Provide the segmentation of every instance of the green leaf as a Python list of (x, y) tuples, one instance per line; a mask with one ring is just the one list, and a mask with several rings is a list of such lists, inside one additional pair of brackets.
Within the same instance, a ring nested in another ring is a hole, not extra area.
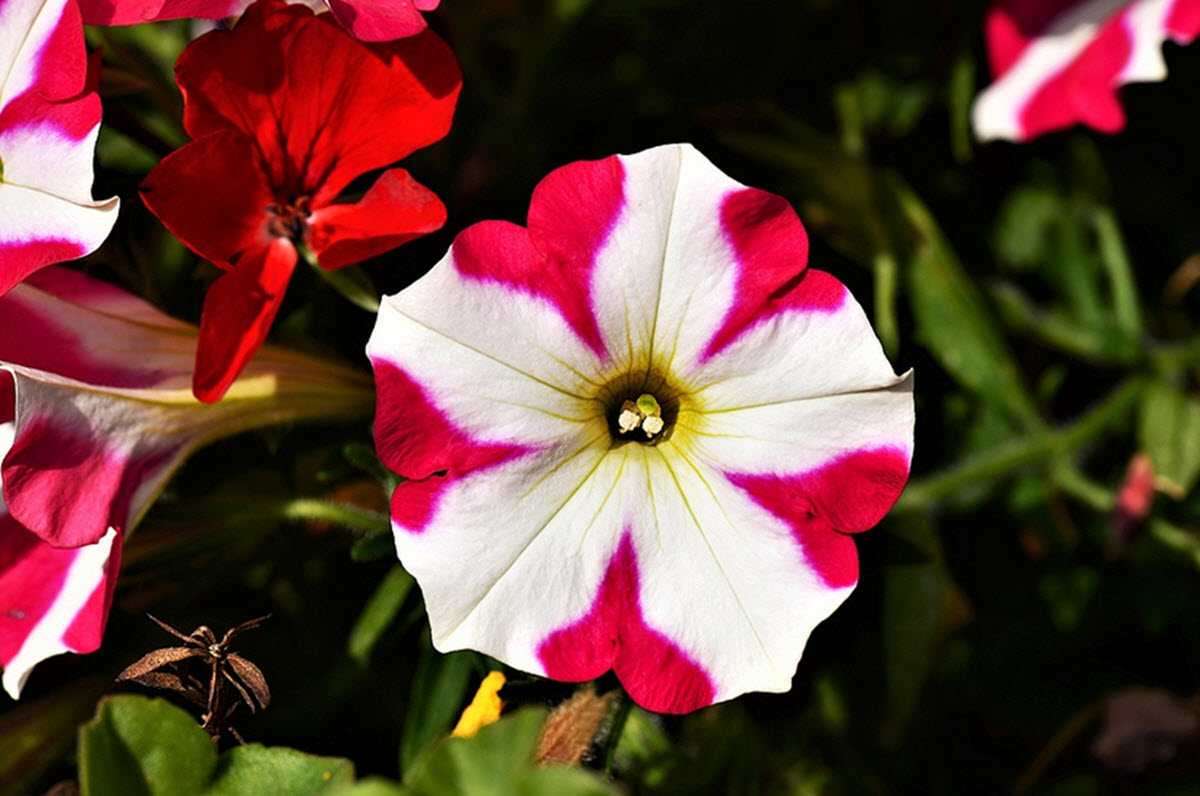
[[(615, 750), (615, 762), (618, 769), (625, 772), (636, 771), (641, 774), (655, 766), (660, 765), (671, 753), (671, 743), (663, 728), (659, 717), (635, 706), (628, 714)], [(645, 776), (639, 778), (646, 783)]]
[(121, 695), (103, 700), (94, 719), (81, 727), (79, 733), (79, 777), (82, 796), (104, 796), (111, 793), (132, 796), (164, 794), (201, 793), (207, 787), (217, 766), (217, 753), (207, 733), (197, 725), (195, 718), (164, 700), (130, 695)]
[(81, 796), (149, 796), (183, 794), (208, 794), (212, 796), (255, 796), (266, 793), (281, 796), (306, 796), (353, 783), (354, 769), (350, 760), (314, 756), (284, 747), (270, 748), (255, 744), (237, 747), (219, 756), (210, 738), (191, 715), (164, 700), (122, 694), (102, 701), (94, 719), (79, 728), (79, 768)]
[(428, 753), (404, 780), (411, 796), (441, 796), (446, 793), (461, 796), (503, 796), (507, 794), (526, 796), (604, 796), (618, 792), (595, 775), (580, 769), (561, 767), (541, 767), (535, 764), (534, 755), (546, 714), (542, 709), (527, 708), (482, 729), (472, 738), (445, 738)]
[(995, 318), (977, 286), (965, 272), (928, 210), (908, 186), (897, 178), (889, 181), (909, 229), (912, 247), (907, 270), (907, 286), (918, 335), (950, 375), (985, 401), (997, 403), (1014, 416), (1036, 424), (1038, 416), (1033, 402), (1022, 381), (1011, 351)]
[(406, 772), (425, 748), (440, 735), (448, 733), (458, 715), (465, 705), (472, 674), (475, 670), (475, 656), (470, 652), (439, 653), (430, 646), (422, 650), (413, 679), (410, 701), (404, 718), (400, 749), (401, 772)]
[(407, 796), (408, 791), (398, 783), (379, 777), (368, 777), (348, 786), (334, 789), (329, 796)]
[(1032, 271), (1049, 262), (1051, 252), (1050, 238), (1052, 231), (1069, 211), (1062, 196), (1050, 187), (1041, 185), (1020, 185), (1006, 196), (998, 214), (995, 233), (995, 248), (998, 262), (1015, 270)]
[(394, 619), (414, 585), (414, 580), (400, 565), (394, 565), (382, 580), (364, 607), (350, 634), (348, 641), (348, 651), (351, 658), (362, 665), (366, 663), (372, 650), (385, 630)]
[(212, 796), (260, 796), (265, 793), (274, 796), (305, 796), (353, 783), (354, 767), (351, 761), (341, 758), (321, 757), (310, 755), (285, 747), (268, 748), (257, 744), (233, 747), (220, 758), (216, 779), (208, 793)]
[(1150, 386), (1142, 403), (1139, 424), (1139, 439), (1141, 448), (1151, 456), (1157, 485), (1166, 493), (1180, 500), (1190, 492), (1200, 474), (1200, 402), (1166, 382), (1156, 382)]

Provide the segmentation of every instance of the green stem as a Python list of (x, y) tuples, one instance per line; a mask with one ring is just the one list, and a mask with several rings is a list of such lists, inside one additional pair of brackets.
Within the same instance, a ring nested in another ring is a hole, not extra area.
[(1126, 336), (1114, 337), (1111, 333), (1106, 337), (1098, 329), (1079, 326), (1057, 313), (1040, 309), (1013, 285), (999, 284), (991, 288), (990, 293), (1006, 326), (1029, 336), (1046, 345), (1083, 360), (1105, 365), (1121, 365), (1135, 362), (1139, 352), (1134, 344), (1125, 344)]
[(320, 265), (316, 254), (307, 245), (297, 245), (297, 250), (304, 261), (328, 284), (351, 303), (372, 314), (378, 314), (380, 302), (378, 292), (362, 270), (352, 265), (335, 270), (328, 270)]
[(1143, 333), (1143, 324), (1132, 270), (1119, 226), (1111, 209), (1107, 207), (1096, 207), (1092, 214), (1092, 222), (1098, 238), (1100, 253), (1107, 275), (1112, 295), (1114, 317), (1120, 329), (1135, 340)]
[(972, 137), (970, 117), (970, 109), (975, 93), (976, 78), (975, 59), (970, 53), (964, 53), (957, 58), (951, 72), (949, 94), (951, 151), (956, 163), (965, 164), (970, 160), (972, 151)]
[(614, 698), (615, 706), (606, 744), (604, 763), (604, 772), (607, 777), (612, 777), (616, 750), (633, 705), (632, 701), (624, 689), (619, 689)]
[(941, 499), (977, 483), (1005, 478), (1020, 469), (1053, 457), (1068, 455), (1119, 422), (1138, 402), (1146, 387), (1144, 379), (1133, 376), (1090, 411), (1070, 424), (1056, 430), (1036, 432), (995, 448), (985, 454), (974, 456), (944, 471), (910, 483), (896, 505), (895, 511), (912, 511), (927, 508)]
[(1151, 362), (1159, 372), (1170, 373), (1190, 367), (1200, 366), (1200, 338), (1183, 343), (1163, 345), (1149, 350), (1148, 355)]
[(1149, 530), (1152, 537), (1165, 546), (1189, 558), (1200, 569), (1200, 537), (1168, 522), (1156, 519), (1151, 521), (1149, 525)]
[(297, 498), (281, 505), (279, 509), (279, 517), (294, 521), (321, 521), (333, 523), (347, 528), (372, 534), (387, 533), (390, 529), (390, 524), (386, 515), (344, 504), (309, 498)]
[(1115, 510), (1116, 499), (1113, 491), (1086, 477), (1067, 459), (1054, 468), (1052, 477), (1055, 484), (1064, 494), (1102, 514), (1110, 513)]

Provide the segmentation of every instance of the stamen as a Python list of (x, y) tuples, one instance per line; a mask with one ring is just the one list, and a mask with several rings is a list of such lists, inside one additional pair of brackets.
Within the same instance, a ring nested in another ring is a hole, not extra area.
[(641, 394), (635, 401), (625, 400), (617, 419), (618, 431), (623, 434), (628, 434), (640, 428), (647, 438), (652, 438), (663, 430), (665, 424), (662, 418), (662, 409), (654, 396), (649, 394)]
[(618, 426), (621, 433), (628, 433), (636, 429), (642, 421), (642, 415), (639, 411), (637, 405), (632, 401), (626, 400), (622, 406), (621, 411), (618, 417)]
[(274, 236), (287, 238), (298, 243), (304, 239), (307, 225), (307, 220), (311, 215), (310, 205), (311, 198), (303, 195), (290, 204), (269, 204), (265, 209), (268, 214), (268, 231)]

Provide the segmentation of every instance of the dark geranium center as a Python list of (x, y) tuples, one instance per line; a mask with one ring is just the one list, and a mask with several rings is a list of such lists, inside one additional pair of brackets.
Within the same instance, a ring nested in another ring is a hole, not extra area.
[(308, 219), (311, 215), (310, 205), (311, 199), (307, 196), (302, 196), (289, 203), (270, 204), (265, 208), (268, 215), (268, 231), (274, 236), (287, 238), (297, 243), (304, 239)]
[(670, 437), (680, 410), (680, 394), (659, 371), (652, 369), (646, 372), (622, 375), (603, 387), (597, 396), (604, 406), (605, 417), (614, 445), (632, 442), (654, 445)]

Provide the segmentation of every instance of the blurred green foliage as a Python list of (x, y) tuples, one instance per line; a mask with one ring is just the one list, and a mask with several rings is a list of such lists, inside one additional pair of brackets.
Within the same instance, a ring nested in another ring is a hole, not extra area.
[[(292, 283), (274, 338), (359, 363), (373, 317), (360, 308), (371, 285), (391, 294), (438, 261), (457, 231), (487, 217), (522, 221), (533, 185), (554, 166), (673, 141), (691, 141), (737, 180), (787, 196), (813, 234), (811, 263), (845, 281), (869, 312), (897, 370), (916, 369), (917, 443), (912, 482), (891, 517), (859, 539), (861, 583), (844, 607), (814, 633), (789, 694), (748, 696), (680, 718), (631, 712), (610, 761), (615, 786), (632, 793), (922, 793), (1192, 793), (1200, 773), (1200, 738), (1159, 736), (1151, 716), (1134, 721), (1130, 742), (1161, 742), (1162, 759), (1134, 769), (1092, 752), (1111, 694), (1150, 685), (1187, 698), (1200, 691), (1200, 289), (1200, 149), (1194, 144), (1200, 49), (1167, 45), (1168, 80), (1122, 90), (1131, 122), (1117, 137), (1072, 129), (1023, 146), (973, 143), (968, 124), (969, 103), (987, 76), (980, 40), (983, 2), (584, 0), (444, 0), (432, 23), (452, 44), (464, 70), (464, 90), (451, 136), (405, 164), (449, 206), (447, 228), (368, 263), (345, 284), (329, 285), (306, 270)], [(65, 733), (91, 713), (98, 685), (158, 642), (145, 610), (180, 626), (226, 626), (271, 611), (272, 621), (239, 644), (265, 671), (276, 699), (268, 710), (237, 724), (248, 739), (352, 760), (363, 779), (346, 793), (457, 792), (606, 792), (597, 779), (528, 767), (539, 714), (522, 712), (480, 733), (478, 758), (444, 737), (491, 662), (469, 652), (443, 656), (432, 650), (418, 590), (394, 562), (385, 512), (392, 482), (373, 459), (368, 427), (276, 429), (217, 444), (194, 457), (130, 540), (105, 645), (95, 656), (59, 658), (36, 669), (23, 701), (0, 714), (0, 774), (5, 786), (36, 791), (62, 779), (95, 777), (101, 729), (91, 724), (75, 757)], [(89, 33), (104, 50), (105, 113), (96, 194), (125, 197), (116, 233), (85, 265), (184, 318), (197, 319), (204, 288), (217, 273), (177, 244), (132, 197), (147, 168), (184, 140), (169, 62), (189, 35), (187, 22)], [(1158, 489), (1147, 516), (1127, 516), (1121, 484), (1136, 452), (1149, 453)], [(510, 703), (556, 701), (570, 688), (506, 689)]]

